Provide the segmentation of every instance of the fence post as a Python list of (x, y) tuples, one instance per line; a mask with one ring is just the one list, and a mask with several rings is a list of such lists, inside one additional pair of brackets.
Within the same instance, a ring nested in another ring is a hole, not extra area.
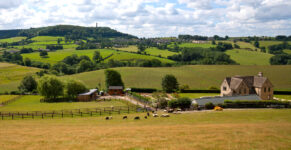
[(22, 119), (24, 119), (23, 114), (20, 115), (22, 115)]
[(14, 115), (12, 113), (12, 120), (14, 120)]
[(63, 117), (63, 110), (62, 112), (62, 119)]
[(129, 105), (128, 107), (128, 115), (129, 113)]
[(34, 114), (32, 112), (32, 119), (34, 119)]
[(82, 116), (82, 112), (80, 112), (81, 118)]
[(52, 113), (52, 120), (54, 116), (53, 117), (54, 113)]
[(44, 119), (43, 114), (42, 112), (42, 119)]
[(90, 115), (92, 116), (92, 111), (90, 112), (91, 114)]
[(1, 114), (2, 120), (4, 120), (3, 115), (4, 114)]

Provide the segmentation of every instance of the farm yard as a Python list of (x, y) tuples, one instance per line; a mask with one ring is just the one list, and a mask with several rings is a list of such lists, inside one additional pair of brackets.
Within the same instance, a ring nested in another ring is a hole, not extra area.
[(102, 117), (52, 119), (22, 120), (6, 120), (0, 121), (0, 144), (3, 149), (21, 149), (25, 147), (32, 149), (38, 149), (42, 147), (46, 149), (97, 149), (170, 149), (219, 149), (271, 149), (290, 149), (291, 145), (289, 141), (291, 140), (291, 121), (289, 109), (252, 109), (248, 110), (226, 110), (222, 112), (200, 112), (184, 114), (172, 115), (168, 118), (156, 118), (150, 117), (149, 119), (133, 120), (133, 117), (146, 115), (143, 113), (129, 114), (127, 120), (123, 120), (121, 116), (113, 116), (113, 120), (106, 120)]

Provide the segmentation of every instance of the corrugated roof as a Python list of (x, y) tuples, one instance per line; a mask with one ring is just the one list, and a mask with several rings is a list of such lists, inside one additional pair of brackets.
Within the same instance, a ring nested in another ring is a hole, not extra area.
[(90, 95), (97, 91), (97, 89), (90, 89), (90, 91), (89, 92), (78, 94), (81, 95)]
[(123, 89), (123, 86), (109, 86), (108, 90), (109, 89)]

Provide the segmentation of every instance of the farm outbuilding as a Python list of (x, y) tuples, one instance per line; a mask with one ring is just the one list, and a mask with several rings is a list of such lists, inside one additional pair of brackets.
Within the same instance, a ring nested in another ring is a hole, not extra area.
[(109, 86), (108, 89), (108, 94), (111, 95), (124, 95), (123, 88), (123, 86)]
[(96, 89), (90, 89), (90, 91), (88, 92), (79, 94), (77, 98), (79, 102), (80, 101), (89, 101), (96, 100), (98, 95), (97, 92), (99, 91)]

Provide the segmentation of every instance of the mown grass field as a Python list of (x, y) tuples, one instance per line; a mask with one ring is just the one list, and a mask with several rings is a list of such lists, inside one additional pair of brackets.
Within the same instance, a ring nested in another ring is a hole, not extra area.
[(146, 114), (132, 114), (128, 115), (129, 119), (123, 121), (121, 116), (113, 116), (113, 120), (106, 121), (103, 117), (74, 118), (33, 120), (32, 119), (22, 120), (8, 120), (0, 121), (0, 144), (2, 149), (40, 149), (38, 148), (59, 150), (68, 149), (88, 150), (103, 149), (128, 149), (132, 150), (139, 149), (161, 149), (174, 150), (181, 149), (185, 150), (202, 149), (230, 150), (253, 149), (265, 150), (284, 149), (291, 149), (291, 109), (258, 109), (256, 110), (225, 110), (221, 112), (199, 112), (187, 114), (172, 115), (168, 118), (156, 118), (150, 117), (149, 119), (133, 120), (133, 116), (142, 116)]
[(207, 48), (214, 47), (217, 45), (213, 45), (209, 42), (210, 43), (197, 44), (199, 43), (184, 43), (177, 45), (180, 47), (191, 47), (189, 48), (194, 47), (198, 47)]
[(26, 39), (26, 37), (11, 37), (13, 38), (0, 39), (0, 43), (5, 43), (5, 42), (9, 43), (18, 42), (22, 40)]
[(26, 75), (31, 74), (33, 74), (41, 69), (36, 68), (20, 66), (18, 65), (6, 63), (0, 63), (0, 91), (1, 93), (6, 91), (17, 90), (17, 88), (19, 85), (20, 80)]
[(152, 55), (156, 56), (160, 56), (166, 58), (169, 56), (171, 56), (175, 54), (179, 54), (178, 53), (169, 51), (167, 50), (161, 50), (157, 48), (151, 47), (153, 48), (147, 48), (145, 51), (146, 53)]
[[(150, 68), (133, 67), (113, 68), (120, 72), (126, 87), (152, 88), (156, 88), (161, 89), (161, 81), (164, 75), (168, 74), (172, 74), (176, 76), (178, 81), (182, 85), (188, 84), (191, 89), (207, 89), (212, 86), (219, 88), (221, 83), (226, 76), (241, 75), (256, 75), (260, 72), (263, 72), (265, 76), (267, 76), (273, 84), (276, 90), (291, 90), (291, 80), (290, 76), (291, 72), (291, 66), (253, 66), (231, 65), (188, 65), (190, 66), (172, 67)], [(83, 81), (87, 86), (92, 88), (97, 86), (100, 82), (104, 89), (105, 83), (104, 69), (95, 71), (77, 74), (69, 76), (70, 77), (78, 79)], [(67, 78), (68, 76), (64, 76), (63, 78)]]
[(235, 61), (241, 65), (270, 65), (270, 61), (269, 63), (270, 58), (274, 55), (266, 53), (265, 53), (254, 51), (250, 51), (238, 49), (231, 49), (233, 50), (228, 50), (227, 49), (226, 54), (230, 55), (230, 58)]
[(35, 36), (37, 37), (33, 37), (31, 40), (40, 42), (51, 41), (57, 41), (60, 37), (64, 42), (65, 38), (64, 37), (58, 36)]
[(33, 53), (23, 54), (21, 55), (25, 58), (30, 58), (31, 60), (44, 62), (52, 64), (54, 64), (58, 62), (63, 60), (64, 58), (73, 54), (77, 54), (79, 56), (86, 55), (91, 58), (93, 57), (94, 51), (98, 50), (101, 54), (103, 58), (113, 54), (110, 58), (105, 61), (107, 61), (110, 59), (118, 60), (122, 61), (129, 60), (144, 59), (148, 60), (155, 59), (159, 59), (161, 62), (166, 63), (171, 63), (175, 62), (168, 59), (167, 59), (151, 56), (146, 55), (142, 55), (131, 53), (119, 51), (117, 51), (109, 49), (105, 49), (85, 50), (81, 50), (68, 49), (64, 50), (60, 50), (53, 52), (48, 52), (48, 58), (44, 58), (39, 56), (39, 53)]
[(0, 103), (5, 102), (14, 98), (18, 97), (18, 95), (0, 95)]
[(113, 49), (117, 49), (122, 51), (133, 52), (138, 52), (138, 50), (137, 46), (131, 45), (131, 46), (119, 48), (115, 48)]
[(5, 106), (1, 107), (0, 106), (0, 111), (43, 111), (56, 110), (71, 109), (90, 108), (104, 107), (119, 106), (127, 106), (127, 102), (116, 100), (107, 101), (95, 102), (69, 102), (49, 103), (41, 103), (40, 100), (43, 96), (22, 96), (22, 97), (11, 103)]
[(291, 95), (274, 95), (274, 97), (278, 98), (283, 99), (291, 100)]

